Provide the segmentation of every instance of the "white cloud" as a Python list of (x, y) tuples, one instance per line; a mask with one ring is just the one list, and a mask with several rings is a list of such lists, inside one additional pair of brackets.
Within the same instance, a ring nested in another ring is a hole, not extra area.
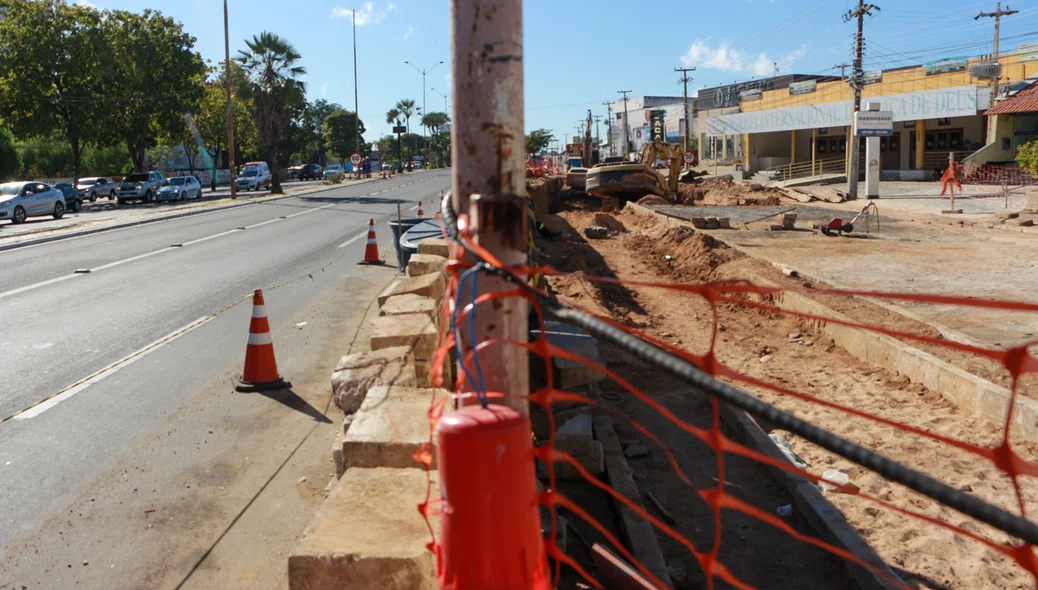
[(415, 32), (415, 28), (413, 26), (409, 25), (407, 30), (405, 34), (403, 35), (402, 40), (406, 40), (410, 38), (414, 33)]
[(88, 0), (77, 0), (75, 3), (81, 6), (88, 8), (97, 8), (97, 6)]
[[(388, 3), (382, 10), (377, 8), (374, 2), (369, 1), (363, 3), (362, 7), (356, 10), (356, 26), (364, 26), (370, 24), (378, 24), (391, 13), (397, 9), (393, 3)], [(354, 10), (340, 6), (333, 7), (331, 18), (339, 17), (353, 20)]]
[(752, 55), (734, 48), (729, 41), (723, 41), (713, 48), (709, 44), (709, 39), (704, 40), (696, 39), (689, 47), (685, 54), (679, 60), (686, 66), (694, 66), (698, 68), (715, 69), (732, 72), (747, 72), (754, 76), (768, 76), (774, 74), (774, 67), (777, 62), (781, 73), (792, 73), (792, 66), (806, 55), (807, 51), (806, 44), (780, 58), (775, 58), (763, 52)]

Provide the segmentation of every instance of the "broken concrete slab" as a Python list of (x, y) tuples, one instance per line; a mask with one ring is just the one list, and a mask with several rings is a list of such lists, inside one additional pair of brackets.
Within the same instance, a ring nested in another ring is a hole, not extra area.
[(995, 212), (995, 218), (1001, 220), (1014, 219), (1019, 218), (1021, 212), (1017, 211), (1000, 210)]
[[(600, 366), (603, 365), (597, 340), (579, 328), (554, 321), (546, 321), (545, 326), (545, 334), (551, 344)], [(554, 387), (561, 389), (570, 389), (583, 385), (600, 381), (605, 378), (604, 374), (580, 362), (556, 356), (553, 360)], [(530, 365), (534, 384), (546, 384), (545, 362), (541, 358), (531, 352)], [(531, 341), (541, 337), (541, 330), (532, 330), (530, 334)]]
[(438, 329), (430, 317), (424, 314), (406, 314), (404, 315), (381, 316), (372, 319), (372, 331), (370, 343), (371, 349), (375, 351), (395, 347), (408, 347), (411, 351), (415, 360), (425, 360), (433, 358), (438, 342)]
[(442, 238), (426, 238), (419, 242), (418, 254), (427, 254), (439, 256), (450, 259), (450, 242)]
[(409, 387), (417, 385), (411, 349), (407, 347), (387, 347), (380, 350), (351, 354), (341, 358), (332, 376), (331, 382), (334, 402), (344, 412), (351, 413), (360, 408), (368, 389), (377, 385), (394, 385)]
[(591, 456), (593, 452), (592, 420), (590, 413), (583, 413), (570, 418), (557, 428), (554, 441), (555, 448), (576, 457)]
[[(353, 590), (382, 590), (388, 588), (405, 588), (419, 590), (437, 589), (434, 555), (425, 548), (431, 539), (426, 522), (415, 507), (426, 501), (427, 477), (432, 476), (434, 486), (438, 486), (435, 471), (428, 475), (422, 469), (356, 468), (345, 473), (295, 546), (288, 560), (289, 590), (331, 590), (347, 587)], [(439, 530), (438, 516), (429, 515), (434, 530)]]
[(592, 239), (605, 239), (609, 237), (609, 231), (607, 228), (598, 226), (589, 226), (584, 229), (584, 233), (587, 238)]
[(431, 254), (420, 254), (412, 254), (408, 262), (407, 271), (408, 276), (420, 276), (433, 273), (443, 273), (448, 261), (447, 257)]
[(389, 285), (377, 298), (380, 309), (389, 298), (396, 295), (411, 294), (427, 297), (439, 302), (443, 296), (446, 286), (445, 276), (440, 272), (420, 276), (401, 278)]
[(437, 398), (448, 394), (443, 390), (433, 390), (429, 388), (414, 388), (378, 386), (369, 390), (363, 404), (356, 414), (353, 422), (343, 439), (342, 450), (346, 469), (382, 467), (405, 468), (419, 468), (422, 466), (412, 458), (422, 445), (430, 441), (429, 409), (434, 402), (434, 394)]
[(1006, 225), (1022, 227), (1029, 227), (1034, 225), (1034, 220), (1029, 218), (1017, 218), (1015, 219), (1007, 219), (1005, 222)]
[(406, 294), (390, 296), (381, 307), (379, 313), (380, 316), (384, 316), (414, 314), (425, 314), (435, 321), (438, 319), (438, 304), (434, 299), (410, 293)]

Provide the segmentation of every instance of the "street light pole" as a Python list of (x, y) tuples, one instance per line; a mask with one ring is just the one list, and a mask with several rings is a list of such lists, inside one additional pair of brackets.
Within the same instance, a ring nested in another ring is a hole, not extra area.
[[(356, 11), (354, 8), (353, 13), (353, 50), (354, 72), (355, 100), (355, 145), (357, 153), (361, 153), (360, 134), (359, 127), (360, 123), (359, 118), (359, 98), (357, 71), (357, 57), (356, 34)], [(354, 165), (358, 180), (360, 177), (360, 170)]]
[[(438, 66), (444, 63), (442, 60), (427, 69), (420, 69), (412, 63), (406, 60), (405, 63), (412, 66), (417, 71), (422, 74), (423, 82), (423, 101), (422, 106), (423, 116), (428, 113), (426, 106), (426, 75)], [(426, 135), (426, 130), (423, 124), (423, 142), (427, 142)]]
[[(225, 80), (226, 100), (227, 104), (226, 109), (228, 144), (228, 160), (229, 174), (231, 189), (231, 200), (236, 199), (236, 190), (234, 174), (235, 167), (234, 154), (235, 150), (233, 126), (233, 111), (231, 95), (231, 65), (229, 49), (229, 36), (227, 0), (224, 1), (225, 57)], [(215, 177), (212, 184), (215, 187)]]
[(429, 89), (444, 97), (444, 114), (449, 114), (448, 105), (448, 99), (449, 93), (445, 93), (441, 92), (434, 88)]

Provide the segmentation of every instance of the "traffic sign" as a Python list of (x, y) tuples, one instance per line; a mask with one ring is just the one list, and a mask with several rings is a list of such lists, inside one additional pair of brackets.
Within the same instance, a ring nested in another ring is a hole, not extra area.
[(531, 154), (529, 153), (525, 153), (525, 162), (528, 163), (531, 161)]
[(686, 164), (692, 164), (695, 160), (695, 155), (692, 151), (688, 151), (683, 154), (683, 159)]
[(352, 165), (357, 166), (361, 164), (362, 158), (360, 154), (355, 152), (350, 155), (349, 161)]

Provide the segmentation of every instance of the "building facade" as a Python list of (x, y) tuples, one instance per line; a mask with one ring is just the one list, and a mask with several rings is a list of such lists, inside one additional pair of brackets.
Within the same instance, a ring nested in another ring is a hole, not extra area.
[[(646, 142), (651, 141), (651, 113), (655, 110), (665, 110), (665, 119), (666, 141), (680, 145), (684, 137), (684, 126), (686, 115), (684, 111), (684, 102), (682, 97), (642, 96), (628, 98), (626, 108), (623, 99), (608, 104), (608, 135), (603, 138), (602, 157), (623, 155), (624, 122), (626, 118), (630, 144), (630, 153), (637, 152)], [(688, 111), (693, 112), (694, 99), (690, 97)]]
[[(789, 76), (700, 91), (697, 104), (695, 129), (700, 138), (701, 160), (739, 161), (752, 171), (809, 163), (813, 172), (816, 162), (839, 165), (839, 158), (847, 159), (853, 113), (853, 89), (845, 80), (804, 76)], [(957, 159), (986, 154), (983, 163), (1002, 160), (1009, 150), (998, 153), (984, 147), (1003, 142), (995, 137), (993, 121), (990, 129), (985, 112), (992, 104), (991, 82), (971, 77), (980, 59), (950, 58), (910, 67), (867, 72), (863, 79), (862, 105), (878, 101), (881, 110), (894, 112), (894, 135), (881, 138), (881, 168), (888, 177), (923, 178), (923, 171), (942, 167), (951, 151)], [(1038, 61), (1028, 52), (1020, 51), (1000, 57), (1003, 91), (1013, 84), (1038, 74)]]

